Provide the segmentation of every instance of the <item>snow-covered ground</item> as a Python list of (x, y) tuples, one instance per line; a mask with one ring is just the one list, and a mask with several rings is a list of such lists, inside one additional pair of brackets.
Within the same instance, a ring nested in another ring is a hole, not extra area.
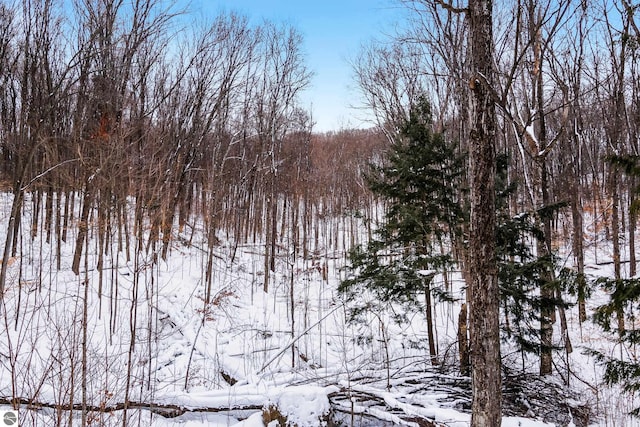
[[(209, 304), (205, 304), (207, 247), (203, 232), (197, 229), (189, 246), (183, 236), (173, 236), (169, 257), (164, 261), (152, 247), (135, 252), (137, 241), (132, 236), (129, 258), (115, 246), (108, 248), (102, 273), (97, 270), (96, 235), (91, 236), (79, 277), (70, 272), (75, 230), (61, 247), (61, 267), (58, 271), (55, 244), (46, 242), (42, 229), (33, 238), (27, 230), (20, 238), (20, 255), (7, 261), (9, 274), (0, 313), (0, 395), (8, 411), (12, 397), (23, 398), (19, 406), (20, 426), (81, 425), (82, 403), (105, 412), (87, 411), (87, 425), (198, 426), (250, 426), (277, 425), (278, 417), (299, 426), (324, 425), (330, 412), (345, 425), (418, 425), (418, 419), (430, 419), (438, 426), (469, 426), (469, 381), (455, 371), (458, 303), (438, 303), (435, 308), (440, 366), (430, 365), (424, 314), (407, 312), (403, 322), (395, 322), (397, 312), (372, 313), (363, 321), (349, 324), (347, 307), (336, 291), (345, 261), (344, 252), (319, 243), (320, 250), (305, 260), (290, 250), (285, 239), (279, 248), (276, 267), (265, 293), (263, 243), (243, 244), (236, 248), (220, 234), (222, 243), (215, 247)], [(592, 406), (592, 426), (640, 426), (622, 414), (634, 407), (630, 398), (600, 384), (601, 371), (580, 347), (619, 352), (590, 321), (579, 326), (576, 308), (567, 312), (574, 352), (568, 357), (556, 353), (557, 384), (567, 377), (581, 404)], [(555, 425), (531, 418), (534, 412), (527, 417), (504, 416), (503, 427), (539, 427)], [(608, 274), (591, 259), (591, 274)], [(0, 212), (8, 212), (10, 199), (2, 195)], [(455, 273), (451, 278), (454, 287), (461, 283)], [(7, 224), (7, 214), (1, 214), (0, 223)], [(535, 361), (527, 361), (527, 368), (535, 369)], [(119, 404), (130, 402), (126, 412)]]

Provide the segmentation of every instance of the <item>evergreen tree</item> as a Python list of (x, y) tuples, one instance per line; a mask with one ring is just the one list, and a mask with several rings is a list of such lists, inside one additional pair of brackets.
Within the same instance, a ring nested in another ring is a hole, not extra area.
[(415, 308), (421, 307), (420, 301), (424, 295), (429, 337), (430, 355), (435, 362), (436, 358), (431, 315), (431, 304), (432, 292), (444, 298), (447, 293), (431, 284), (434, 276), (453, 262), (450, 254), (441, 252), (440, 247), (448, 247), (464, 220), (464, 212), (459, 189), (463, 168), (463, 158), (456, 153), (456, 147), (442, 135), (432, 131), (430, 104), (424, 98), (413, 110), (399, 132), (400, 139), (392, 148), (384, 165), (372, 165), (366, 177), (369, 188), (385, 205), (385, 220), (379, 225), (374, 236), (366, 247), (357, 247), (350, 254), (351, 265), (349, 277), (341, 283), (340, 288), (354, 302), (366, 290), (372, 293), (373, 297), (371, 301), (353, 309), (356, 315), (362, 310), (371, 310), (374, 303), (383, 306), (396, 302)]
[[(640, 342), (640, 329), (635, 328), (635, 320), (640, 309), (640, 278), (636, 277), (628, 278), (619, 278), (601, 277), (596, 280), (596, 284), (609, 296), (609, 301), (597, 308), (594, 315), (594, 322), (600, 326), (603, 330), (612, 334), (623, 348), (635, 348)], [(605, 366), (604, 379), (608, 385), (620, 384), (625, 392), (634, 393), (640, 390), (640, 364), (635, 357), (628, 356), (631, 352), (623, 351), (620, 358), (610, 356), (591, 349), (588, 353), (595, 357), (596, 361)], [(613, 156), (608, 159), (614, 167), (620, 168), (630, 177), (640, 177), (640, 156), (632, 155), (624, 155), (622, 156)], [(636, 197), (631, 207), (631, 212), (636, 213), (640, 206)], [(640, 417), (640, 406), (630, 413), (636, 417)], [(619, 326), (621, 318), (629, 321), (624, 323), (628, 326), (622, 329)], [(640, 194), (640, 187), (635, 187), (634, 194)]]
[[(623, 313), (625, 319), (629, 320), (628, 324), (633, 325), (640, 308), (640, 278), (617, 279), (605, 277), (601, 277), (595, 281), (609, 296), (609, 301), (597, 308), (594, 317), (594, 322), (608, 332), (617, 336), (617, 340), (623, 349), (633, 349), (640, 343), (640, 330), (633, 327), (628, 327), (623, 330), (618, 330), (618, 313)], [(620, 384), (625, 392), (634, 393), (640, 390), (640, 364), (632, 351), (621, 351), (619, 358), (590, 349), (589, 354), (595, 357), (596, 362), (604, 366), (604, 380), (609, 385)], [(632, 409), (632, 415), (640, 418), (640, 407)]]
[(539, 326), (543, 307), (547, 307), (551, 312), (562, 306), (567, 307), (564, 301), (558, 298), (550, 298), (542, 297), (539, 291), (542, 286), (551, 286), (554, 295), (561, 295), (564, 290), (577, 279), (566, 270), (561, 270), (552, 283), (547, 283), (552, 272), (559, 270), (557, 258), (554, 254), (540, 255), (533, 251), (535, 241), (544, 239), (544, 233), (535, 216), (556, 214), (565, 204), (560, 203), (547, 207), (544, 212), (521, 212), (514, 216), (509, 214), (508, 201), (517, 189), (517, 182), (509, 182), (507, 177), (508, 159), (506, 155), (497, 155), (496, 164), (496, 251), (501, 303), (504, 320), (501, 325), (503, 341), (510, 341), (517, 347), (524, 361), (526, 353), (540, 354), (542, 347)]
[[(392, 303), (399, 303), (414, 309), (425, 308), (429, 337), (430, 354), (434, 362), (436, 354), (430, 307), (432, 294), (445, 301), (451, 296), (441, 288), (433, 285), (433, 277), (455, 262), (449, 249), (452, 241), (462, 235), (464, 226), (468, 223), (465, 194), (462, 183), (464, 157), (458, 154), (454, 145), (441, 134), (432, 131), (429, 104), (424, 100), (414, 110), (400, 132), (400, 141), (392, 147), (383, 165), (372, 165), (366, 177), (369, 188), (385, 206), (385, 217), (366, 247), (357, 247), (350, 252), (349, 276), (339, 287), (353, 304), (352, 313), (355, 317), (366, 311), (382, 311)], [(543, 237), (543, 231), (538, 227), (533, 212), (510, 216), (507, 201), (516, 189), (516, 184), (507, 182), (507, 156), (499, 155), (496, 159), (496, 253), (501, 302), (505, 320), (502, 324), (502, 339), (512, 341), (522, 353), (540, 354), (541, 344), (538, 326), (542, 307), (555, 308), (564, 303), (558, 299), (540, 298), (538, 290), (547, 282), (548, 272), (557, 268), (554, 256), (537, 256), (532, 249), (532, 242)], [(557, 211), (561, 205), (547, 207), (546, 215)], [(551, 286), (562, 286), (567, 281), (557, 280)], [(371, 298), (363, 298), (368, 292)]]

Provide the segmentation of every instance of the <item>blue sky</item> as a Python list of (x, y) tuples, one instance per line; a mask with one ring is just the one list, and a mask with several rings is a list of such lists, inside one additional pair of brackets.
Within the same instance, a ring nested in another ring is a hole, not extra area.
[(221, 11), (238, 11), (257, 23), (265, 19), (275, 22), (291, 24), (303, 34), (308, 67), (314, 74), (311, 87), (301, 96), (303, 107), (312, 110), (316, 131), (338, 130), (342, 127), (368, 127), (367, 123), (363, 122), (364, 113), (350, 107), (359, 105), (357, 91), (353, 88), (352, 73), (348, 60), (355, 57), (361, 45), (371, 39), (391, 31), (401, 12), (397, 0), (192, 0), (193, 12), (214, 15)]

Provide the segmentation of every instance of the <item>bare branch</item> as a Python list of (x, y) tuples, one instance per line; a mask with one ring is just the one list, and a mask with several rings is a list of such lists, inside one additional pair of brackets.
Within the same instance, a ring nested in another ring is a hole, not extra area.
[(460, 14), (461, 13), (466, 13), (468, 12), (468, 8), (459, 8), (454, 6), (450, 3), (448, 3), (443, 0), (435, 0), (436, 4), (437, 4), (446, 10), (452, 13)]

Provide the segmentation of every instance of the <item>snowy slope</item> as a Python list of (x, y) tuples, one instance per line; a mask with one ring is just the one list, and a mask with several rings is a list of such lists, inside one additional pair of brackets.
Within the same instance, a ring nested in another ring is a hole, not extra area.
[[(263, 243), (234, 246), (222, 236), (215, 252), (210, 303), (205, 305), (207, 247), (202, 230), (196, 229), (188, 246), (186, 236), (173, 236), (170, 254), (165, 262), (152, 247), (129, 251), (129, 258), (114, 246), (108, 250), (102, 275), (97, 269), (96, 239), (89, 240), (88, 256), (78, 277), (70, 271), (75, 235), (62, 246), (61, 269), (57, 271), (54, 245), (46, 242), (42, 230), (33, 239), (26, 231), (20, 240), (20, 255), (9, 261), (9, 276), (1, 314), (3, 326), (0, 347), (0, 395), (7, 404), (15, 396), (23, 399), (19, 409), (20, 425), (81, 425), (82, 404), (108, 412), (89, 412), (87, 422), (96, 425), (126, 425), (177, 426), (263, 426), (263, 410), (272, 407), (273, 417), (282, 416), (300, 426), (323, 425), (329, 412), (346, 425), (418, 425), (419, 420), (431, 420), (436, 426), (469, 426), (469, 380), (455, 371), (457, 302), (436, 305), (437, 335), (441, 366), (432, 367), (429, 360), (423, 313), (409, 313), (402, 323), (394, 322), (394, 312), (373, 313), (365, 322), (349, 324), (347, 308), (336, 292), (345, 258), (342, 251), (330, 253), (327, 245), (306, 261), (290, 252), (283, 241), (267, 293), (263, 289), (264, 270)], [(558, 355), (558, 368), (572, 371), (571, 386), (582, 391), (580, 404), (591, 404), (593, 411), (606, 411), (592, 425), (638, 425), (621, 414), (633, 407), (626, 397), (599, 384), (599, 369), (578, 347), (614, 348), (590, 322), (580, 327), (573, 312), (568, 313), (575, 351), (566, 359)], [(541, 417), (533, 411), (524, 417), (504, 416), (504, 427), (553, 426), (530, 417)], [(451, 278), (455, 287), (461, 283), (455, 273)], [(3, 197), (4, 213), (10, 200)], [(130, 402), (126, 412), (119, 404)], [(131, 249), (138, 243), (132, 235)]]

